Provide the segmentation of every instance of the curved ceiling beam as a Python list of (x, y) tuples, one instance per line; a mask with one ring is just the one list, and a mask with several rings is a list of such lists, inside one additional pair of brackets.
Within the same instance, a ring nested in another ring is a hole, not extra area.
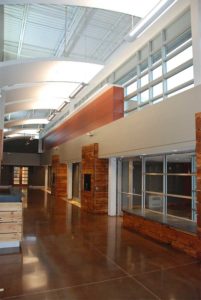
[(13, 129), (15, 130), (4, 131), (4, 136), (12, 136), (13, 138), (13, 135), (20, 136), (30, 136), (30, 137), (34, 135), (38, 135), (39, 129), (38, 130), (28, 129), (15, 129), (17, 130)]
[[(111, 1), (105, 0), (92, 0), (94, 1), (88, 0), (39, 0), (41, 1), (35, 0), (23, 0), (23, 4), (44, 4), (49, 5), (47, 4), (66, 5), (79, 6), (86, 7), (97, 8), (114, 11), (134, 15), (139, 17), (143, 17), (160, 1), (158, 0), (148, 0), (150, 1), (144, 0), (132, 0), (126, 0), (122, 1), (110, 0)], [(19, 0), (0, 0), (0, 4), (21, 4)]]
[(32, 99), (25, 99), (23, 100), (22, 100), (6, 103), (5, 108), (5, 114), (11, 113), (13, 112), (30, 110), (35, 109), (56, 109), (59, 107), (60, 103), (56, 104), (57, 103), (51, 103), (47, 100), (42, 103), (40, 101)]
[(43, 118), (39, 118), (37, 119), (24, 119), (8, 121), (4, 123), (4, 127), (7, 128), (9, 128), (21, 125), (34, 125), (38, 124), (41, 125), (49, 123), (49, 121), (47, 119)]
[(78, 84), (82, 82), (88, 83), (103, 67), (103, 65), (87, 63), (87, 62), (70, 61), (62, 59), (55, 59), (41, 60), (36, 60), (13, 61), (9, 62), (2, 62), (0, 66), (0, 87), (5, 89), (10, 87), (14, 85), (18, 85), (25, 84), (47, 82), (65, 82), (73, 84)]
[(51, 107), (51, 102), (50, 99), (49, 100), (46, 92), (48, 91), (51, 98), (51, 99), (55, 98), (56, 99), (64, 99), (66, 95), (67, 86), (65, 84), (59, 83), (53, 84), (53, 85), (45, 83), (40, 83), (42, 84), (24, 86), (21, 88), (14, 88), (7, 91), (4, 91), (5, 103), (6, 104), (8, 105), (14, 103), (18, 101), (28, 101), (39, 102), (39, 101), (44, 102), (47, 104), (48, 101)]

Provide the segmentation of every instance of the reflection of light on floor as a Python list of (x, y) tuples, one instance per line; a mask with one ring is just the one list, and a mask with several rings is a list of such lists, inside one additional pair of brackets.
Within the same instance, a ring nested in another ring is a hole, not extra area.
[(47, 209), (47, 192), (44, 192), (44, 208)]
[(37, 238), (36, 236), (25, 236), (24, 239), (30, 242), (36, 242)]
[(26, 274), (23, 275), (23, 287), (25, 290), (36, 289), (43, 287), (47, 285), (47, 275), (45, 271), (37, 270), (36, 271), (32, 273)]
[(80, 202), (79, 202), (75, 200), (68, 200), (69, 203), (78, 207), (82, 207), (81, 206)]
[(28, 206), (28, 200), (27, 193), (28, 195), (27, 188), (22, 188), (21, 190), (22, 194), (22, 198), (23, 208), (27, 208)]
[(30, 257), (28, 256), (24, 256), (23, 259), (23, 264), (27, 264), (38, 263), (39, 261), (38, 257), (34, 256)]

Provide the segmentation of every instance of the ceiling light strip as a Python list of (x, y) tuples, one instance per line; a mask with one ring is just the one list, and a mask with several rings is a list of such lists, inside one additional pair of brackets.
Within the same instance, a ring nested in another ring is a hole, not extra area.
[(127, 36), (125, 40), (132, 41), (134, 40), (140, 36), (165, 13), (168, 10), (174, 5), (177, 0), (161, 0), (158, 5), (155, 6), (153, 10), (144, 17), (131, 31)]
[(80, 84), (72, 93), (71, 93), (69, 97), (70, 99), (74, 99), (77, 95), (87, 84), (83, 82), (81, 83)]

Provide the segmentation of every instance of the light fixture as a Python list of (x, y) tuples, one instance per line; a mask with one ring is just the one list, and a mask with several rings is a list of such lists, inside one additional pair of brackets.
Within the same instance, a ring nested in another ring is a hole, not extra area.
[(154, 23), (178, 0), (161, 0), (145, 17), (135, 26), (125, 38), (126, 40), (131, 42), (132, 41), (139, 37)]
[(86, 135), (90, 137), (94, 136), (94, 134), (91, 130), (90, 132), (87, 132)]
[(70, 95), (69, 98), (71, 99), (75, 98), (78, 93), (87, 85), (87, 84), (83, 82), (81, 83), (80, 84)]
[(66, 105), (67, 107), (67, 104), (71, 101), (65, 101), (58, 107), (57, 112), (61, 112), (64, 108)]
[(52, 121), (53, 119), (56, 115), (55, 111), (54, 113), (53, 113), (48, 117), (48, 121)]

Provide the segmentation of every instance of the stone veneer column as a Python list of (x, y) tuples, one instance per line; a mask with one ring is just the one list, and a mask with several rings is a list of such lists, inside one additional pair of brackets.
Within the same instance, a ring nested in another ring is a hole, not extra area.
[(201, 113), (197, 113), (196, 116), (196, 151), (197, 169), (197, 227), (198, 225), (197, 229), (199, 237), (201, 238)]
[(52, 158), (52, 193), (57, 197), (66, 197), (67, 195), (67, 165), (62, 163), (60, 163), (59, 155), (53, 155)]
[(98, 158), (98, 144), (96, 143), (82, 147), (82, 178), (81, 185), (82, 183), (81, 190), (81, 208), (88, 212), (95, 213), (107, 213), (108, 209), (108, 159), (102, 159)]

